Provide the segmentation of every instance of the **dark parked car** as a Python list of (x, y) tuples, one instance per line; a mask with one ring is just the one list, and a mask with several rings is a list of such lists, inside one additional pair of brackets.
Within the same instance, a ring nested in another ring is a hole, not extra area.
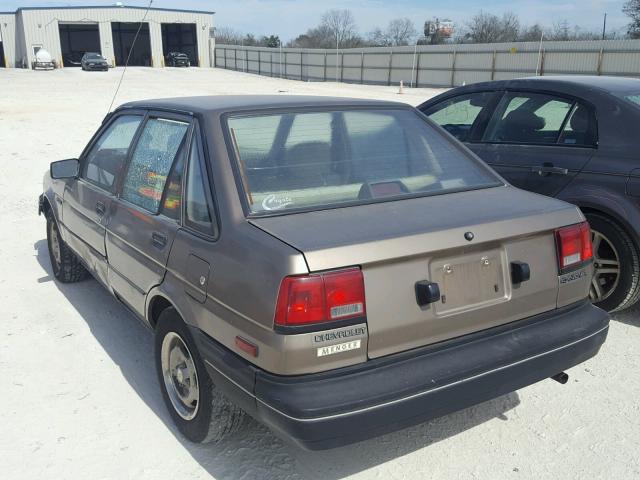
[(170, 52), (166, 57), (166, 65), (174, 67), (189, 67), (191, 64), (189, 57), (185, 53), (177, 52)]
[(97, 70), (102, 71), (106, 71), (109, 69), (109, 65), (106, 59), (99, 53), (88, 52), (83, 55), (81, 60), (81, 64), (82, 70), (88, 71)]
[(56, 280), (72, 283), (91, 274), (155, 332), (157, 374), (166, 405), (183, 435), (197, 443), (218, 438), (239, 426), (243, 410), (300, 445), (317, 450), (363, 439), (451, 412), (550, 377), (566, 382), (562, 371), (596, 355), (608, 332), (608, 315), (587, 301), (593, 267), (589, 227), (578, 207), (508, 186), (492, 170), (411, 107), (398, 103), (316, 97), (230, 96), (182, 98), (128, 103), (109, 116), (79, 158), (51, 163), (39, 208), (46, 215), (49, 252)]
[(595, 272), (590, 292), (591, 299), (600, 307), (611, 312), (632, 306), (640, 297), (640, 142), (638, 127), (640, 123), (640, 80), (627, 78), (572, 76), (568, 77), (539, 77), (481, 83), (453, 89), (417, 107), (459, 140), (463, 142), (514, 186), (571, 202), (581, 208), (590, 224), (593, 232)]

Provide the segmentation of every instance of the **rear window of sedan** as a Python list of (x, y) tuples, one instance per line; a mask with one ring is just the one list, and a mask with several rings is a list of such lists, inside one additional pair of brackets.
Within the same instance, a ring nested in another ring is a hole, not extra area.
[(265, 214), (298, 209), (311, 209), (370, 202), (500, 185), (498, 179), (490, 170), (464, 154), (459, 148), (410, 109), (356, 109), (346, 110), (303, 112), (291, 112), (230, 117), (227, 122), (247, 203), (252, 214)]

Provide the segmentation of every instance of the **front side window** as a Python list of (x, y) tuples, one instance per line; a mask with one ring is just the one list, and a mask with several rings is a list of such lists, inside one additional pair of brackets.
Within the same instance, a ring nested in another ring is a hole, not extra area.
[(427, 116), (445, 129), (451, 134), (461, 141), (469, 141), (473, 127), (480, 114), (488, 105), (493, 96), (493, 92), (479, 92), (460, 96), (446, 100), (424, 112)]
[(166, 181), (175, 159), (181, 147), (189, 125), (185, 122), (159, 118), (150, 118), (146, 123), (134, 150), (124, 181), (121, 196), (124, 199), (153, 213), (157, 213), (159, 208)]
[(556, 144), (568, 116), (573, 110), (574, 102), (545, 94), (507, 93), (500, 102), (484, 134), (483, 141), (495, 143)]
[(293, 112), (231, 117), (227, 122), (233, 149), (237, 155), (239, 176), (251, 213), (261, 214), (284, 210), (322, 207), (344, 203), (362, 202), (391, 197), (398, 198), (458, 189), (478, 188), (499, 184), (497, 178), (489, 171), (465, 155), (450, 141), (444, 137), (414, 112), (407, 109), (356, 109), (324, 112), (298, 113)]
[(85, 158), (83, 178), (113, 193), (115, 180), (124, 166), (131, 143), (143, 118), (139, 115), (123, 115), (116, 118), (102, 134), (95, 143)]

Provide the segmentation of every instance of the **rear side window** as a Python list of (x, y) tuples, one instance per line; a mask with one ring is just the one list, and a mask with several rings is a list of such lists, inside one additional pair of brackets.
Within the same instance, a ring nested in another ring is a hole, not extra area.
[(106, 190), (113, 192), (115, 180), (124, 166), (131, 143), (143, 117), (138, 115), (122, 115), (115, 119), (98, 139), (85, 159), (84, 178)]
[(493, 96), (493, 92), (479, 92), (460, 96), (446, 100), (439, 104), (430, 108), (424, 112), (429, 118), (441, 126), (460, 141), (469, 141), (471, 133), (475, 123), (479, 118), (481, 113), (488, 105)]
[(185, 225), (207, 235), (215, 235), (214, 226), (212, 218), (210, 205), (207, 194), (208, 188), (208, 183), (204, 168), (203, 155), (199, 138), (195, 135), (190, 151), (186, 183)]
[(251, 213), (267, 213), (289, 209), (312, 208), (350, 202), (372, 201), (388, 197), (400, 197), (458, 189), (476, 188), (498, 184), (497, 179), (487, 170), (466, 156), (450, 141), (444, 137), (413, 111), (402, 109), (358, 109), (305, 113), (292, 112), (228, 118), (228, 125), (233, 148), (236, 154), (241, 182)]
[(150, 118), (146, 123), (134, 150), (124, 181), (121, 197), (126, 200), (153, 213), (157, 213), (159, 208), (163, 192), (168, 175), (185, 137), (189, 123), (159, 118)]
[(491, 143), (514, 143), (547, 145), (592, 146), (597, 142), (596, 122), (592, 111), (585, 106), (573, 101), (562, 98), (544, 94), (528, 93), (507, 93), (502, 99), (495, 112), (484, 134), (483, 141)]

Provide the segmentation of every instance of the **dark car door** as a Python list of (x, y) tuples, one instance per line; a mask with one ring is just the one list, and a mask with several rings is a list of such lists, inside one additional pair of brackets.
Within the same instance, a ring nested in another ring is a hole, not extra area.
[(179, 225), (180, 198), (184, 163), (185, 148), (191, 129), (191, 118), (183, 116), (151, 112), (145, 121), (128, 163), (117, 197), (112, 200), (106, 238), (106, 248), (109, 264), (109, 284), (119, 298), (129, 305), (134, 311), (143, 316), (146, 296), (150, 289), (160, 283), (164, 277), (168, 256)]
[(142, 113), (129, 113), (112, 117), (102, 128), (80, 158), (81, 168), (79, 179), (67, 183), (64, 191), (62, 222), (67, 231), (66, 239), (68, 244), (77, 252), (96, 276), (105, 283), (107, 279), (107, 268), (105, 242), (105, 227), (108, 220), (108, 212), (114, 196), (117, 180), (123, 169), (131, 144), (144, 117)]
[[(495, 108), (489, 121), (484, 123), (467, 142), (467, 146), (512, 184), (524, 189), (551, 196), (557, 195), (585, 165), (592, 156), (597, 145), (597, 128), (594, 110), (587, 104), (562, 96), (539, 92), (524, 92), (506, 91)], [(437, 113), (429, 117), (440, 123)]]

